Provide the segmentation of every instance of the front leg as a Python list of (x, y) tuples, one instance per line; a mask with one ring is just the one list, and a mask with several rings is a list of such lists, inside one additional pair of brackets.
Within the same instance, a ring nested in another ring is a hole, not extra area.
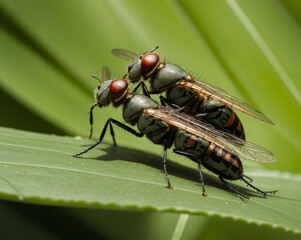
[(148, 89), (144, 83), (145, 82), (140, 82), (133, 90), (133, 92), (136, 92), (141, 85), (143, 92), (144, 95), (150, 98), (151, 98), (150, 95), (150, 91), (149, 93)]
[[(160, 96), (160, 101), (162, 106), (166, 107), (166, 105), (167, 105), (173, 108), (177, 109), (181, 108), (181, 107), (169, 101), (166, 97), (162, 96)], [(186, 107), (186, 106), (187, 105), (183, 106)]]
[(98, 105), (100, 104), (96, 103), (92, 105), (89, 112), (90, 116), (89, 118), (90, 124), (90, 132), (89, 139), (91, 139), (93, 132), (93, 111), (96, 106), (100, 106)]
[(142, 137), (144, 134), (138, 132), (124, 124), (112, 118), (109, 118), (106, 123), (103, 129), (99, 139), (96, 143), (85, 150), (77, 154), (74, 154), (73, 157), (76, 157), (81, 155), (89, 151), (95, 147), (102, 142), (103, 139), (105, 135), (106, 131), (107, 128), (110, 123), (110, 127), (111, 133), (113, 137), (114, 145), (116, 145), (115, 140), (113, 129), (111, 123), (112, 123), (132, 134), (138, 137)]

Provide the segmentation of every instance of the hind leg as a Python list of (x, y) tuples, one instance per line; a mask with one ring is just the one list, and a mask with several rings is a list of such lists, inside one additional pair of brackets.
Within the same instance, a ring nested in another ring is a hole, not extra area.
[(249, 197), (240, 192), (234, 188), (220, 176), (219, 177), (219, 178), (230, 190), (243, 197), (247, 199), (249, 199)]
[[(247, 185), (248, 186), (249, 186), (256, 190), (257, 191), (263, 194), (265, 198), (266, 196), (266, 194), (272, 193), (276, 193), (278, 190), (267, 191), (263, 191), (253, 185), (245, 179), (243, 177), (241, 178)], [(245, 177), (247, 178), (246, 175)]]
[(207, 196), (206, 192), (205, 191), (205, 187), (203, 175), (201, 167), (201, 162), (200, 158), (195, 155), (191, 153), (175, 149), (174, 148), (174, 153), (185, 156), (189, 158), (198, 164), (198, 170), (200, 179), (199, 179), (202, 185), (202, 190), (203, 190), (202, 194), (203, 196)]

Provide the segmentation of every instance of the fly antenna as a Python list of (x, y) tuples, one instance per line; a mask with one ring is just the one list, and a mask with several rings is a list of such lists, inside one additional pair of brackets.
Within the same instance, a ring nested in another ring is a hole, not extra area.
[(123, 77), (124, 80), (126, 78), (128, 74), (125, 74)]
[(101, 80), (97, 77), (94, 75), (93, 75), (90, 77), (97, 79), (101, 84)]

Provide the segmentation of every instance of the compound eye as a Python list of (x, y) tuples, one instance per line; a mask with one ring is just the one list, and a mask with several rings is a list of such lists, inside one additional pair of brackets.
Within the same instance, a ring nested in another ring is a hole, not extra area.
[(158, 66), (160, 62), (160, 60), (159, 55), (158, 55), (154, 53), (149, 53), (145, 55), (144, 56), (141, 61), (141, 71), (143, 75), (143, 76), (148, 77), (152, 75)]
[(101, 84), (99, 84), (97, 89), (99, 90), (101, 86)]
[(112, 82), (109, 89), (110, 95), (110, 99), (113, 103), (121, 100), (125, 97), (128, 90), (128, 83), (123, 79), (117, 79), (113, 81)]

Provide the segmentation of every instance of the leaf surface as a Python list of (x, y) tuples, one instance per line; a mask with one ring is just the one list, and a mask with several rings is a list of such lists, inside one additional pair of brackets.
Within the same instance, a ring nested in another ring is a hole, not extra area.
[[(178, 1), (160, 0), (140, 2), (133, 1), (43, 1), (29, 0), (25, 1), (0, 1), (0, 38), (2, 49), (0, 59), (0, 72), (1, 88), (20, 103), (60, 129), (71, 134), (86, 136), (89, 132), (86, 113), (93, 102), (93, 90), (99, 83), (89, 77), (93, 74), (101, 76), (101, 68), (105, 65), (111, 68), (113, 77), (125, 76), (128, 62), (118, 59), (111, 54), (112, 48), (122, 48), (141, 53), (159, 44), (158, 52), (163, 60), (180, 65), (195, 77), (221, 87), (231, 94), (255, 106), (270, 118), (276, 125), (270, 126), (238, 112), (244, 126), (248, 140), (262, 145), (275, 154), (279, 161), (272, 167), (298, 173), (301, 168), (298, 160), (301, 156), (300, 144), (301, 134), (298, 130), (301, 121), (300, 100), (300, 80), (301, 74), (299, 64), (301, 60), (300, 47), (301, 35), (297, 24), (299, 17), (292, 9), (300, 5), (287, 1), (269, 3), (262, 1)], [(105, 107), (100, 114), (95, 114), (95, 121), (104, 121), (109, 117), (120, 117), (120, 111)], [(96, 126), (96, 132), (101, 130)]]
[[(267, 190), (279, 189), (279, 193), (264, 198), (241, 182), (237, 181), (231, 182), (237, 189), (250, 196), (250, 200), (244, 200), (227, 190), (216, 176), (206, 170), (205, 174), (207, 197), (202, 197), (196, 169), (186, 164), (179, 164), (189, 162), (184, 157), (168, 163), (169, 177), (175, 189), (169, 190), (162, 187), (166, 184), (164, 174), (162, 170), (162, 157), (157, 154), (147, 152), (148, 146), (139, 145), (139, 150), (120, 140), (118, 148), (104, 143), (81, 158), (73, 158), (72, 155), (91, 145), (91, 141), (83, 139), (79, 140), (73, 138), (46, 135), (1, 128), (0, 133), (0, 167), (0, 193), (2, 198), (34, 203), (56, 205), (116, 209), (127, 209), (181, 212), (197, 214), (212, 215), (266, 225), (300, 233), (301, 195), (298, 187), (301, 181), (301, 176), (264, 169), (258, 163), (245, 164), (245, 174), (254, 179), (254, 185)], [(174, 153), (168, 156), (174, 160)]]

